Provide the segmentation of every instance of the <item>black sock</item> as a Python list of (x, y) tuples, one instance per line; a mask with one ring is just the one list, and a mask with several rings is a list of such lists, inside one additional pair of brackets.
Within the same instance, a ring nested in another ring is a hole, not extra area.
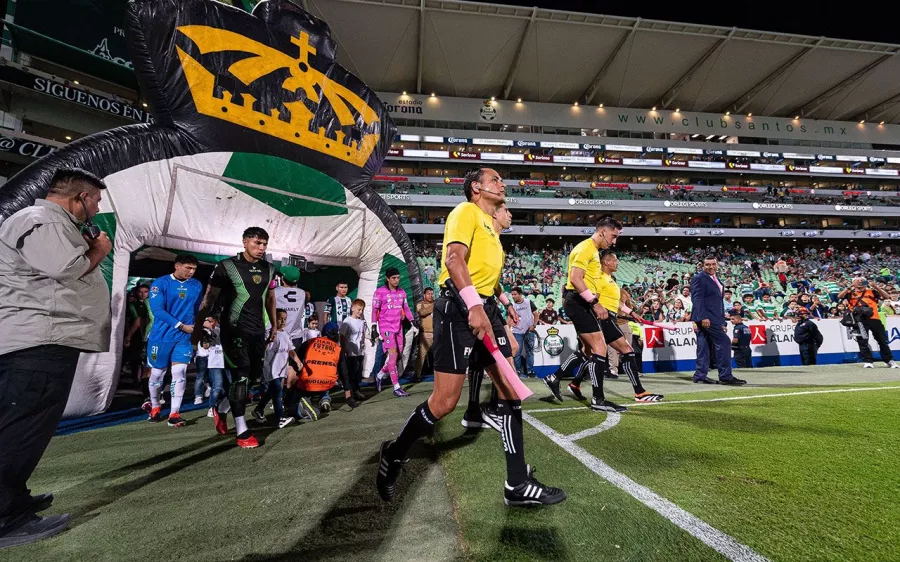
[(489, 400), (489, 405), (492, 409), (496, 410), (498, 403), (498, 393), (496, 385), (492, 383)]
[(430, 411), (427, 400), (417, 407), (408, 419), (398, 436), (390, 448), (390, 453), (395, 459), (406, 460), (409, 450), (418, 439), (428, 436), (432, 432), (437, 419)]
[(591, 380), (593, 397), (596, 402), (602, 402), (605, 398), (603, 390), (603, 383), (604, 379), (609, 373), (609, 368), (608, 359), (604, 356), (594, 355), (592, 354), (589, 362), (583, 367), (582, 371), (586, 371)]
[[(567, 373), (573, 377), (573, 384), (580, 386), (582, 382), (587, 375), (586, 369), (589, 358), (585, 354), (579, 350), (571, 355), (563, 365), (563, 367), (567, 367)], [(571, 359), (572, 361), (567, 366), (567, 362)]]
[(646, 392), (639, 379), (636, 365), (637, 361), (636, 353), (633, 352), (621, 355), (620, 370), (624, 370), (627, 375), (633, 387), (635, 394), (641, 394)]
[(501, 433), (507, 464), (507, 483), (511, 486), (515, 486), (527, 480), (527, 467), (524, 457), (524, 448), (521, 404), (521, 400), (499, 400), (497, 411), (502, 420)]
[(469, 387), (469, 392), (468, 409), (472, 411), (477, 411), (480, 406), (480, 391), (484, 376), (484, 371), (480, 369), (476, 369), (468, 371)]
[(556, 381), (561, 378), (573, 378), (576, 371), (581, 364), (585, 361), (585, 357), (581, 351), (576, 350), (566, 358), (557, 370), (553, 374), (548, 376), (547, 379), (551, 383)]

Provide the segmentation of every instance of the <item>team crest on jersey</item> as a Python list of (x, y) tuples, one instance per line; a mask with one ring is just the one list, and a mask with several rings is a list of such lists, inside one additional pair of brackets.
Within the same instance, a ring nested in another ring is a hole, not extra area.
[(184, 291), (179, 291), (178, 293), (179, 299), (184, 300), (186, 297), (186, 292)]
[(262, 276), (260, 275), (253, 275), (252, 277), (252, 281), (256, 284), (258, 284), (262, 283)]

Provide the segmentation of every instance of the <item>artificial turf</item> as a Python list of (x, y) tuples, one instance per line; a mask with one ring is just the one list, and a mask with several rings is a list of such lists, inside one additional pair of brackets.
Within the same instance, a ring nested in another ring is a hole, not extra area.
[[(723, 556), (592, 472), (533, 427), (525, 425), (526, 460), (536, 466), (538, 479), (566, 489), (570, 499), (558, 506), (540, 509), (510, 509), (503, 506), (504, 457), (498, 434), (491, 429), (468, 433), (460, 426), (461, 407), (440, 423), (434, 441), (418, 445), (399, 483), (398, 498), (391, 504), (380, 502), (373, 487), (379, 442), (396, 435), (410, 411), (430, 393), (431, 383), (411, 386), (411, 399), (396, 399), (385, 392), (351, 413), (345, 406), (319, 422), (259, 431), (264, 446), (250, 451), (235, 448), (233, 436), (217, 437), (203, 411), (187, 413), (188, 427), (177, 429), (137, 421), (55, 438), (30, 483), (34, 493), (54, 491), (57, 498), (50, 513), (73, 513), (73, 523), (65, 534), (30, 546), (0, 551), (0, 562), (169, 560), (361, 560), (441, 561), (446, 560), (721, 560)], [(632, 407), (614, 428), (577, 442), (614, 468), (772, 560), (900, 560), (900, 532), (893, 523), (899, 519), (900, 472), (895, 470), (899, 419), (895, 406), (900, 386), (887, 369), (868, 371), (863, 381), (856, 367), (754, 371), (754, 388), (701, 387), (674, 375), (645, 377), (645, 385), (674, 401), (883, 385), (887, 390)], [(561, 404), (546, 400), (547, 390), (539, 381), (528, 381), (538, 396), (525, 404), (526, 412), (553, 407), (556, 411), (530, 414), (559, 432), (570, 434), (601, 424), (606, 415), (588, 411), (569, 398)], [(624, 402), (628, 397), (627, 380), (607, 384), (608, 395)]]

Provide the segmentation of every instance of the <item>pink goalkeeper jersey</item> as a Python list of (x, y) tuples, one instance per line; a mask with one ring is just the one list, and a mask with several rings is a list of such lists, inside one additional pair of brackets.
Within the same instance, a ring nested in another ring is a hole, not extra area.
[(373, 298), (373, 318), (377, 318), (380, 331), (390, 330), (389, 331), (399, 332), (404, 314), (410, 321), (413, 317), (408, 305), (405, 291), (401, 289), (391, 290), (386, 286), (381, 286), (375, 292)]

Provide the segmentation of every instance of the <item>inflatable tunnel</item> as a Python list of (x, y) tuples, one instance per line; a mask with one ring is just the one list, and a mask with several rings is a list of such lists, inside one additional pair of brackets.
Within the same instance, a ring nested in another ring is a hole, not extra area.
[[(320, 266), (350, 266), (360, 275), (357, 296), (369, 303), (388, 266), (400, 268), (403, 284), (416, 301), (421, 299), (422, 289), (413, 248), (394, 213), (369, 186), (370, 179), (379, 170), (396, 131), (380, 100), (359, 80), (335, 63), (335, 45), (327, 25), (286, 0), (261, 1), (251, 13), (211, 0), (131, 0), (125, 22), (137, 76), (156, 120), (154, 124), (121, 127), (80, 139), (29, 166), (0, 188), (0, 221), (48, 192), (50, 178), (58, 167), (81, 167), (103, 177), (108, 186), (96, 222), (114, 239), (114, 250), (102, 265), (111, 293), (112, 341), (110, 352), (82, 356), (65, 416), (93, 415), (106, 409), (112, 400), (121, 363), (128, 271), (131, 254), (148, 247), (206, 255), (211, 261), (241, 252), (241, 233), (249, 226), (263, 227), (271, 234), (269, 252), (275, 262), (300, 255)], [(367, 367), (372, 363), (373, 348), (368, 350)]]

